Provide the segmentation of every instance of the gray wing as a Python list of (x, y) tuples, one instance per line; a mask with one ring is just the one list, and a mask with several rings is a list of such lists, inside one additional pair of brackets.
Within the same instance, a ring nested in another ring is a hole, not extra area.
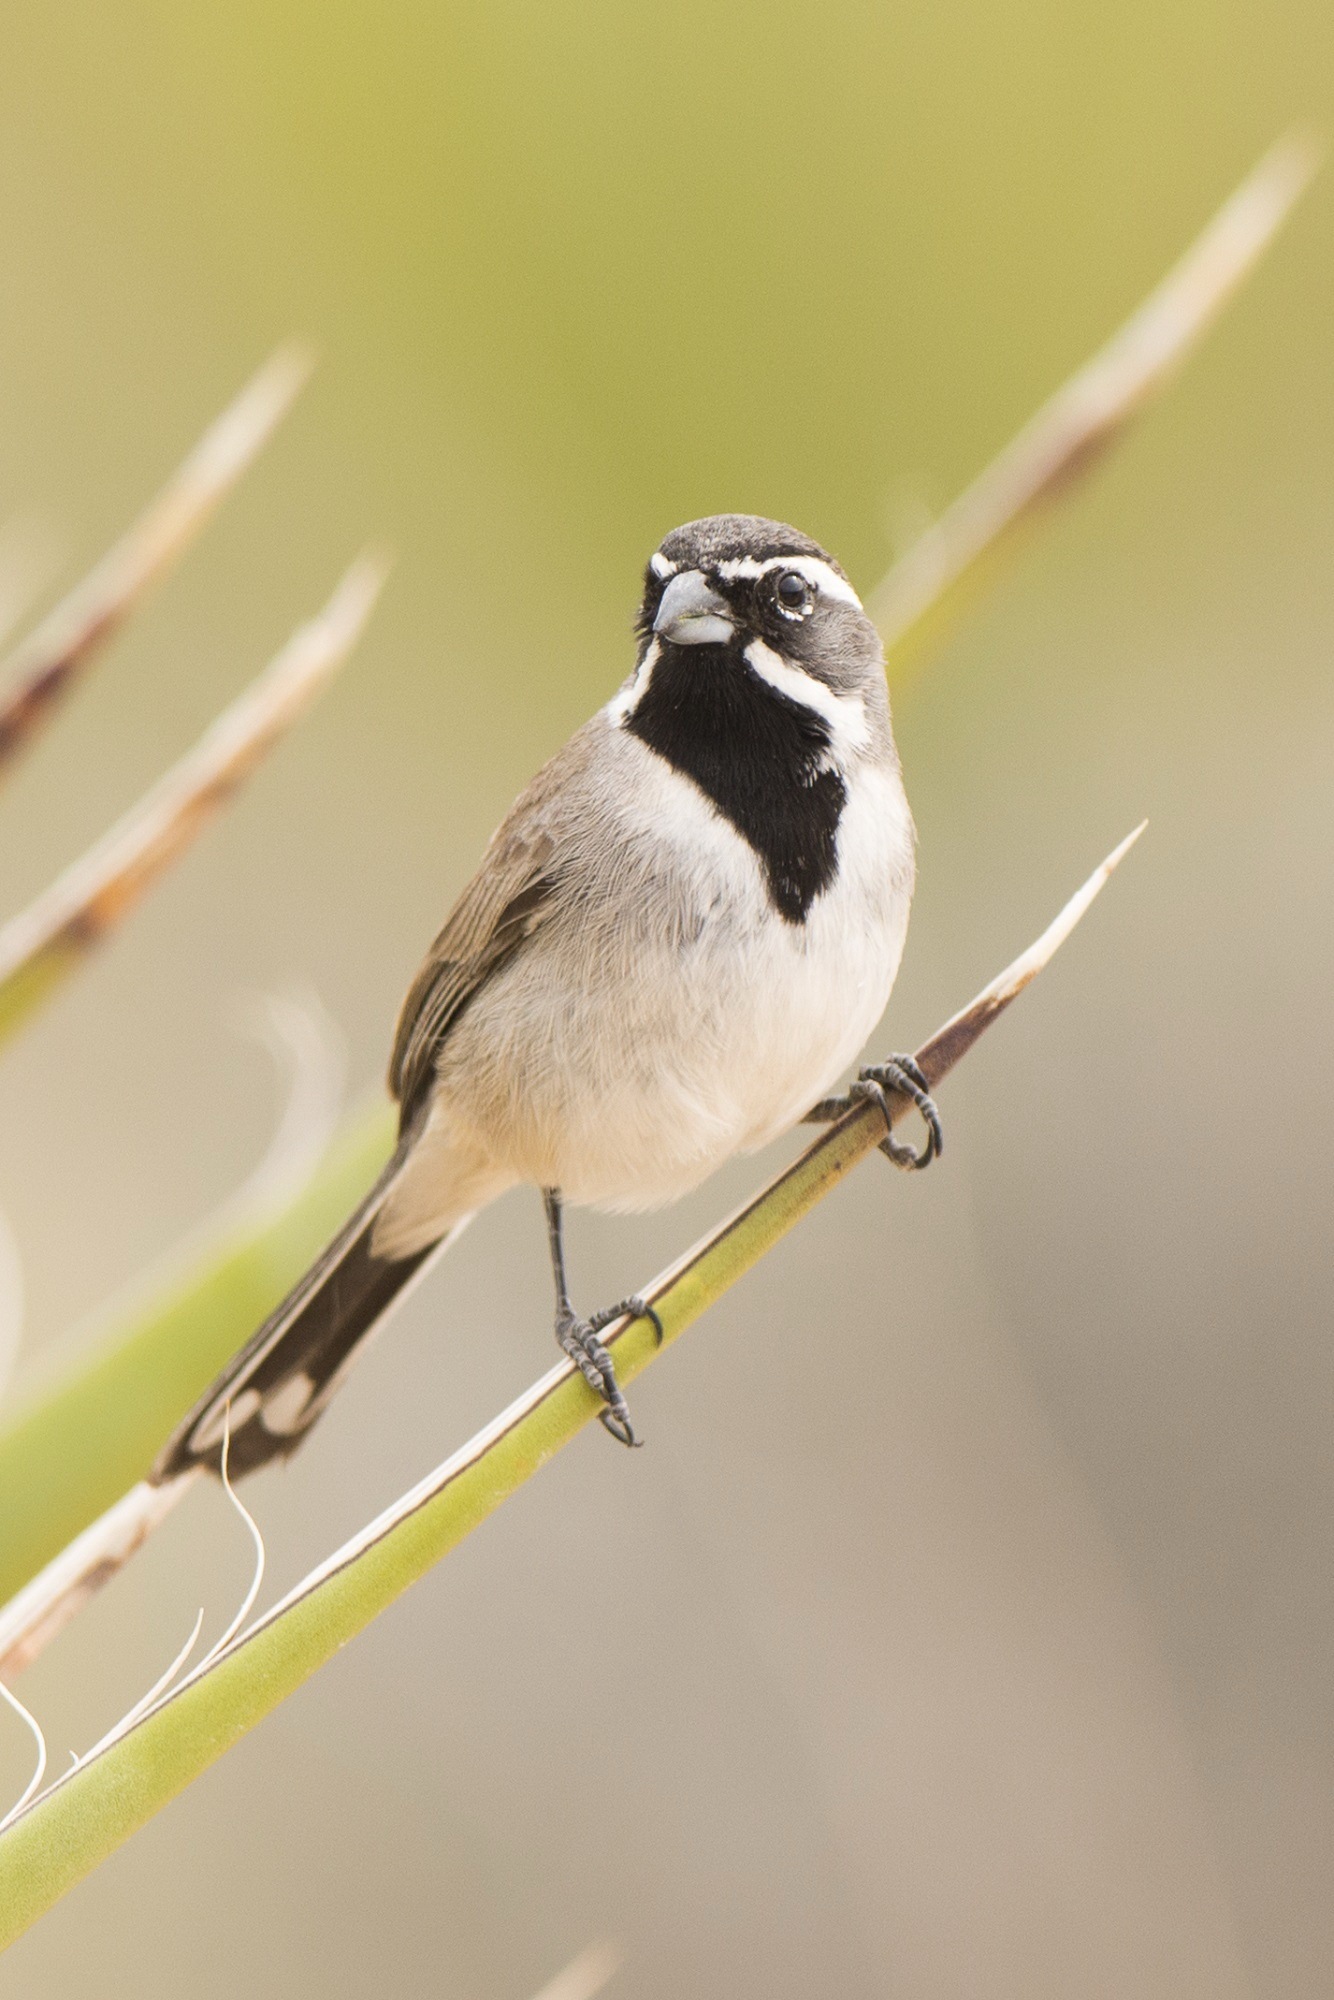
[(559, 884), (557, 821), (564, 789), (582, 766), (587, 727), (541, 770), (517, 800), (488, 845), (476, 874), (464, 889), (411, 986), (399, 1016), (389, 1074), (390, 1090), (400, 1103), (400, 1129), (405, 1129), (422, 1109), (431, 1088), (441, 1047), (470, 1000), (552, 913)]
[(473, 994), (512, 956), (548, 912), (557, 880), (551, 863), (558, 846), (549, 821), (571, 758), (569, 745), (517, 800), (428, 954), (401, 1010), (390, 1072), (390, 1086), (400, 1102), (400, 1145), (369, 1195), (296, 1287), (239, 1353), (175, 1432), (153, 1470), (159, 1483), (201, 1464), (218, 1466), (224, 1422), (232, 1414), (228, 1466), (238, 1476), (292, 1451), (315, 1422), (354, 1356), (437, 1245), (432, 1243), (401, 1257), (376, 1251), (375, 1225), (412, 1149), (412, 1124), (426, 1108), (440, 1047)]

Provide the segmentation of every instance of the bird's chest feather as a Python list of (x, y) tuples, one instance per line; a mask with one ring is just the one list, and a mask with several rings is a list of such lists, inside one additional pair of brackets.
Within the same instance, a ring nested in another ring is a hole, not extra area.
[(569, 920), (555, 919), (460, 1025), (458, 1075), (468, 1097), (483, 1074), (506, 1074), (504, 1116), (492, 1095), (484, 1122), (494, 1137), (505, 1126), (505, 1149), (518, 1176), (561, 1185), (573, 1200), (630, 1210), (674, 1199), (736, 1151), (756, 1148), (790, 1127), (851, 1063), (884, 1009), (902, 950), (912, 886), (912, 828), (896, 767), (876, 763), (850, 773), (834, 839), (834, 867), (799, 922), (784, 919), (775, 907), (769, 868), (754, 846), (693, 782), (661, 758), (630, 742), (617, 770), (618, 811), (582, 855)]
[[(912, 891), (913, 863), (911, 822), (897, 771), (868, 767), (850, 774), (834, 840), (834, 858), (829, 878), (796, 923), (776, 917), (767, 867), (759, 857), (728, 855), (746, 886), (715, 902), (693, 950), (688, 945), (679, 955), (677, 976), (692, 993), (686, 1012), (698, 1022), (694, 1046), (707, 1048), (713, 1088), (739, 1148), (759, 1146), (786, 1128), (835, 1081), (861, 1049), (885, 1007), (902, 952)], [(725, 822), (717, 831), (717, 848), (725, 849), (733, 830)], [(683, 1048), (683, 1069), (693, 1066)]]
[(695, 789), (754, 852), (764, 873), (769, 898), (781, 918), (792, 925), (802, 923), (816, 898), (830, 886), (838, 866), (838, 829), (847, 801), (847, 783), (831, 754), (831, 728), (825, 717), (765, 684), (745, 661), (722, 658), (712, 665), (672, 655), (658, 661), (645, 688), (624, 719), (625, 730)]

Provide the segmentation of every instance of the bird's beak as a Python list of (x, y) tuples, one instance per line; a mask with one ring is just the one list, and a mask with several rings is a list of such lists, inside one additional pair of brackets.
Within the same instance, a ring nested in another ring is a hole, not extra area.
[(654, 623), (654, 633), (676, 645), (724, 644), (734, 635), (734, 622), (728, 602), (709, 586), (700, 570), (689, 570), (672, 577), (664, 591)]

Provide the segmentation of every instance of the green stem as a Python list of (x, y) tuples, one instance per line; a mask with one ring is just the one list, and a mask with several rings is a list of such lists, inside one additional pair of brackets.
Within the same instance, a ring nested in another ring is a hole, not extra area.
[(163, 1441), (252, 1330), (294, 1284), (373, 1179), (392, 1145), (393, 1109), (379, 1102), (351, 1117), (309, 1181), (277, 1210), (231, 1223), (146, 1305), (142, 1299), (124, 1310), (104, 1331), (30, 1389), (0, 1424), (0, 1604), (6, 1601), (146, 1471)]
[[(0, 1839), (0, 1949), (14, 1940), (78, 1881), (237, 1741), (478, 1525), (598, 1414), (603, 1404), (568, 1362), (562, 1362), (459, 1452), (317, 1570), (245, 1635), (24, 1812)], [(879, 1110), (863, 1103), (829, 1129), (785, 1172), (646, 1290), (663, 1323), (665, 1348), (824, 1197), (879, 1142), (884, 1130)], [(1128, 846), (1128, 840), (1098, 869), (1039, 941), (918, 1051), (918, 1060), (933, 1088), (1042, 967), (1081, 917)], [(607, 1332), (622, 1379), (630, 1382), (660, 1354), (650, 1322), (634, 1318)], [(895, 1118), (907, 1107), (894, 1099)]]

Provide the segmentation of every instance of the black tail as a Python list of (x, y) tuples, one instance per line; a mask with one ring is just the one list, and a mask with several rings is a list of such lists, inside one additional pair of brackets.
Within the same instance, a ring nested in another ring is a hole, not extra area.
[(295, 1450), (321, 1413), (358, 1350), (379, 1325), (405, 1286), (444, 1243), (444, 1237), (404, 1258), (390, 1259), (372, 1253), (374, 1223), (400, 1172), (408, 1148), (402, 1142), (374, 1188), (300, 1282), (215, 1381), (174, 1433), (153, 1467), (152, 1482), (160, 1485), (200, 1465), (220, 1469), (224, 1435), (228, 1436), (228, 1475), (239, 1477)]

